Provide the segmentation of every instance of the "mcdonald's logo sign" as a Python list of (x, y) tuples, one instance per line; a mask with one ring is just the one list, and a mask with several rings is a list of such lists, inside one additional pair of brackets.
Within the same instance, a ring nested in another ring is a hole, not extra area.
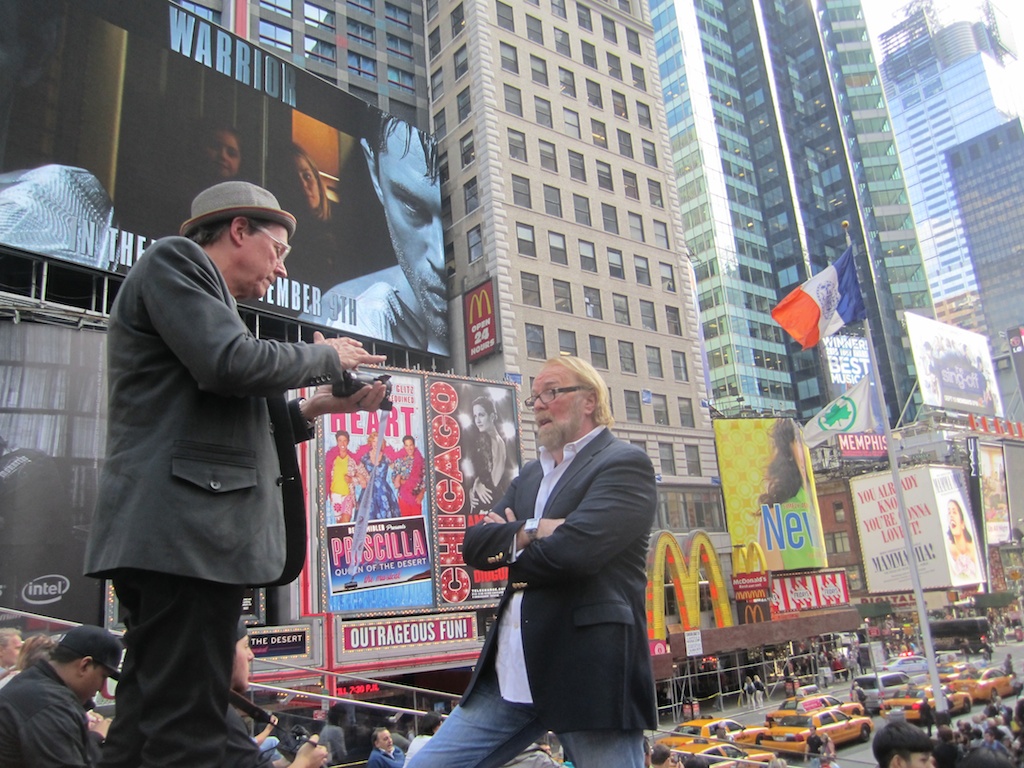
[(737, 613), (739, 620), (739, 624), (748, 624), (765, 622), (769, 620), (770, 616), (770, 603), (767, 601), (757, 601), (737, 602)]
[(498, 343), (493, 280), (489, 280), (464, 294), (464, 322), (468, 361), (472, 362), (488, 356), (498, 351)]
[(709, 584), (716, 627), (734, 626), (729, 596), (719, 558), (710, 538), (704, 531), (695, 531), (686, 542), (687, 557), (672, 533), (663, 531), (658, 534), (648, 556), (648, 580), (646, 602), (649, 638), (662, 639), (667, 637), (665, 613), (664, 586), (666, 582), (666, 571), (670, 574), (684, 629), (700, 629), (700, 585), (702, 568)]
[(733, 563), (734, 573), (750, 573), (767, 571), (767, 560), (759, 542), (751, 542), (745, 545), (733, 545)]

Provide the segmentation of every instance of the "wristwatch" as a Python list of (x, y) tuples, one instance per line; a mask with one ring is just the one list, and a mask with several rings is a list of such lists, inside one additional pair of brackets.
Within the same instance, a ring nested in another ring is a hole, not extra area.
[(538, 530), (540, 519), (538, 518), (531, 518), (526, 521), (523, 529), (526, 533), (529, 542), (533, 542), (537, 540), (538, 536)]

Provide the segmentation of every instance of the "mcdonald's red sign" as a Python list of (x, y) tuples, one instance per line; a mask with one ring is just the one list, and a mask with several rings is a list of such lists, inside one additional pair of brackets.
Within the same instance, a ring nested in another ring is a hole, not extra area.
[(498, 351), (498, 341), (493, 278), (464, 294), (464, 323), (468, 362), (473, 362), (488, 356)]

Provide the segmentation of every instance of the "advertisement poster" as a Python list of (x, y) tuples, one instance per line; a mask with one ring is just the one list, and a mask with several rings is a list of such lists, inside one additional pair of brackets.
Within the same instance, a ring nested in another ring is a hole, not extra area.
[(106, 336), (105, 332), (24, 322), (0, 322), (0, 606), (76, 622), (99, 623), (102, 613), (102, 581), (82, 576), (85, 547), (93, 516), (99, 472), (105, 453), (107, 399), (105, 384)]
[(326, 449), (323, 462), (323, 494), (326, 531), (328, 610), (332, 612), (394, 610), (432, 606), (431, 580), (431, 549), (427, 484), (422, 375), (391, 373), (393, 410), (371, 413), (331, 414), (323, 417)]
[(745, 547), (752, 541), (759, 542), (766, 556), (768, 570), (775, 571), (828, 566), (809, 451), (803, 442), (800, 425), (793, 419), (715, 419), (714, 426), (719, 467), (732, 546)]
[(33, 53), (0, 58), (3, 118), (0, 122), (0, 243), (105, 272), (126, 273), (153, 240), (178, 233), (196, 193), (216, 183), (236, 180), (254, 182), (269, 189), (298, 220), (286, 272), (252, 308), (321, 325), (344, 333), (446, 356), (449, 352), (437, 150), (433, 138), (295, 66), (290, 55), (278, 57), (165, 0), (79, 0), (22, 4), (33, 10), (23, 23), (9, 23), (10, 49)]
[[(984, 579), (980, 561), (978, 541), (966, 499), (967, 493), (961, 471), (942, 467), (922, 466), (901, 470), (900, 475), (917, 566), (923, 589), (940, 589), (978, 584)], [(909, 569), (904, 547), (904, 529), (900, 523), (896, 493), (890, 471), (853, 478), (850, 482), (864, 558), (865, 571), (869, 593), (899, 592), (910, 582)]]
[(1003, 410), (987, 339), (982, 335), (908, 312), (905, 317), (918, 377), (919, 387), (925, 404), (937, 408), (968, 412), (988, 416), (1003, 416)]
[(822, 572), (776, 576), (772, 578), (771, 607), (773, 617), (785, 614), (809, 610), (841, 607), (849, 604), (849, 592), (845, 571)]
[(978, 454), (981, 472), (980, 483), (980, 496), (986, 531), (986, 543), (991, 545), (1009, 542), (1011, 538), (1011, 529), (1007, 491), (1005, 467), (1002, 445), (978, 443)]
[(502, 497), (518, 473), (520, 464), (519, 425), (516, 390), (513, 386), (441, 377), (427, 377), (427, 413), (431, 450), (430, 485), (436, 511), (436, 546), (438, 606), (459, 605), (474, 601), (492, 601), (501, 596), (507, 581), (507, 567), (491, 571), (480, 571), (466, 566), (460, 553), (466, 530), (480, 520)]

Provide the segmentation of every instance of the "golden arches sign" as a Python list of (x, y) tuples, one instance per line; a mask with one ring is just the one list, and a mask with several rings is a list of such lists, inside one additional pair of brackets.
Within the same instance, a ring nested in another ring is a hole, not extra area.
[(729, 596), (719, 559), (709, 536), (703, 531), (694, 532), (686, 542), (687, 557), (673, 534), (663, 530), (657, 537), (648, 555), (648, 580), (646, 602), (649, 638), (666, 639), (664, 588), (667, 570), (670, 574), (684, 629), (698, 629), (700, 625), (700, 598), (699, 587), (702, 567), (708, 579), (716, 627), (728, 627), (734, 625)]
[(758, 542), (750, 542), (745, 547), (733, 545), (733, 573), (762, 573), (767, 571), (767, 560), (763, 550)]

